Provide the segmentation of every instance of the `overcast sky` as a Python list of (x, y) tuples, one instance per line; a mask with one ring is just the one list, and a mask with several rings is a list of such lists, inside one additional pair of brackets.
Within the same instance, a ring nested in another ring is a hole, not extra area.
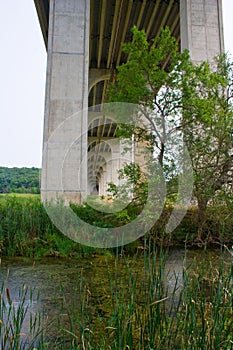
[[(33, 0), (12, 0), (8, 1), (0, 0), (0, 40), (1, 44), (0, 67), (0, 166), (19, 167), (25, 166), (29, 167), (33, 166), (37, 167), (41, 166), (42, 135), (43, 129), (44, 100), (45, 86), (46, 62), (46, 52)], [(223, 4), (223, 18), (225, 38), (225, 50), (233, 54), (233, 33), (232, 26), (233, 0), (222, 0)]]

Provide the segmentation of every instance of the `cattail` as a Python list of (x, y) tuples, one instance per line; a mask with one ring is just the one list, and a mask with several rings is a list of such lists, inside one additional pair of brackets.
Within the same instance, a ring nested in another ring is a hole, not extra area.
[(6, 291), (7, 299), (10, 305), (12, 304), (11, 295), (10, 297), (10, 292), (9, 288), (6, 288)]

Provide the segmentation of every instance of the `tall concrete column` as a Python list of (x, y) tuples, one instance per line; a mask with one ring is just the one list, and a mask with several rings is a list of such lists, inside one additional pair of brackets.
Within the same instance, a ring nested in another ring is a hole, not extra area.
[(87, 128), (88, 116), (87, 112), (88, 102), (88, 75), (89, 51), (90, 0), (50, 0), (50, 9), (48, 43), (47, 73), (45, 111), (43, 155), (42, 178), (42, 199), (48, 199), (62, 197), (66, 201), (80, 202), (83, 193), (84, 197), (87, 191)]
[(191, 59), (196, 63), (200, 63), (205, 60), (212, 62), (214, 56), (224, 52), (223, 32), (222, 13), (222, 0), (180, 0), (180, 20), (181, 42), (181, 50), (187, 48), (190, 52)]

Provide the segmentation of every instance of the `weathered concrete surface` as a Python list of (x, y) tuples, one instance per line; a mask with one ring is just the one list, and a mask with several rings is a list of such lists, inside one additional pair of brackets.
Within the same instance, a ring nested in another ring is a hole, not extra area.
[[(50, 0), (50, 10), (48, 44), (48, 57), (44, 135), (44, 146), (42, 172), (42, 198), (47, 199), (61, 197), (67, 201), (81, 202), (93, 189), (95, 182), (88, 183), (88, 157), (87, 153), (88, 141), (87, 131), (88, 127), (88, 93), (97, 83), (110, 77), (110, 69), (96, 68), (89, 69), (90, 9), (90, 0)], [(223, 37), (221, 0), (180, 0), (180, 15), (181, 49), (186, 48), (190, 50), (191, 59), (198, 63), (204, 60), (212, 61), (214, 56), (223, 52)], [(117, 171), (122, 165), (121, 147), (116, 139), (111, 145), (111, 152), (107, 155), (103, 155), (106, 164), (99, 163), (100, 173), (94, 168), (94, 173), (99, 181), (99, 194), (106, 194), (107, 182), (117, 182)], [(93, 117), (89, 115), (89, 122)]]
[(223, 31), (222, 16), (222, 0), (180, 0), (180, 20), (181, 42), (181, 49), (187, 48), (190, 52), (190, 55), (193, 61), (199, 63), (205, 60), (212, 62), (214, 57), (224, 51)]
[[(88, 118), (87, 114), (88, 100), (88, 62), (89, 40), (89, 24), (90, 4), (90, 0), (50, 0), (50, 7), (47, 74), (44, 134), (44, 140), (42, 174), (42, 195), (43, 199), (57, 198), (62, 195), (67, 200), (81, 201), (81, 195), (87, 193), (87, 162), (86, 158), (87, 142), (87, 122)], [(75, 113), (80, 112), (76, 118), (69, 118)]]

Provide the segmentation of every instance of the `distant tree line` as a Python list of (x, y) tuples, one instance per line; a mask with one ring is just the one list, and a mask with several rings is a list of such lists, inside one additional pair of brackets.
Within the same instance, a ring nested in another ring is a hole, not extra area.
[(34, 167), (30, 168), (22, 167), (24, 168), (19, 168), (15, 167), (11, 168), (5, 167), (0, 167), (0, 193), (25, 193), (40, 194), (40, 188), (39, 173), (40, 169)]

